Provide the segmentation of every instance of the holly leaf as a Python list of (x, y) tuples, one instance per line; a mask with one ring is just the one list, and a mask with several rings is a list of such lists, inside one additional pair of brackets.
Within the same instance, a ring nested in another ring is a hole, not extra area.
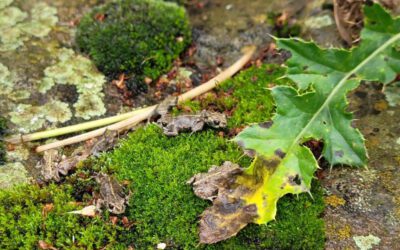
[[(209, 213), (211, 210), (218, 223), (229, 229), (228, 224), (235, 225), (232, 214), (237, 218), (239, 213), (249, 207), (253, 210), (249, 221), (260, 224), (267, 223), (275, 218), (277, 201), (283, 196), (289, 193), (294, 194), (309, 192), (313, 176), (318, 164), (311, 151), (303, 143), (312, 139), (322, 141), (324, 145), (322, 154), (332, 165), (341, 164), (356, 166), (365, 166), (367, 161), (367, 153), (361, 133), (351, 125), (353, 115), (346, 111), (348, 106), (346, 98), (346, 94), (358, 86), (361, 80), (378, 81), (385, 83), (393, 81), (400, 70), (400, 54), (397, 46), (400, 38), (400, 18), (393, 19), (381, 6), (375, 4), (364, 8), (365, 26), (362, 32), (359, 46), (348, 50), (331, 48), (324, 50), (312, 42), (306, 42), (300, 39), (277, 39), (277, 47), (290, 51), (292, 56), (287, 62), (287, 76), (297, 84), (298, 89), (285, 86), (274, 87), (271, 91), (277, 108), (273, 121), (246, 127), (234, 140), (246, 150), (250, 150), (256, 156), (251, 166), (238, 176), (231, 186), (224, 189), (230, 191), (216, 198), (211, 209), (206, 210), (201, 222), (213, 226), (212, 230), (219, 233), (219, 239), (223, 238)], [(223, 209), (229, 204), (220, 205), (222, 197), (224, 201), (235, 200), (236, 207), (228, 213)], [(225, 238), (237, 234), (231, 230), (224, 230), (228, 232)], [(235, 190), (246, 190), (239, 193)], [(211, 239), (206, 239), (210, 242), (216, 242)]]

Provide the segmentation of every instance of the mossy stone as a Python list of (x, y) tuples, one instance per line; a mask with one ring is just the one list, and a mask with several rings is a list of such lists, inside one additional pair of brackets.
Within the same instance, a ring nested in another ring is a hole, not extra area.
[(154, 80), (170, 69), (172, 63), (184, 50), (191, 41), (191, 30), (185, 9), (175, 3), (158, 0), (118, 0), (96, 8), (81, 19), (77, 32), (76, 40), (80, 49), (89, 55), (101, 71), (110, 76), (116, 76), (121, 73), (129, 74), (128, 86), (132, 89), (144, 87), (143, 79), (147, 77)]

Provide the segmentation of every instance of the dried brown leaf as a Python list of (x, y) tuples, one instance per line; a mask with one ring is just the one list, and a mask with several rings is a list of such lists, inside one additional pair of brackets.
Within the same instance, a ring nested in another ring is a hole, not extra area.
[(240, 198), (250, 191), (243, 186), (236, 185), (236, 178), (244, 172), (239, 165), (227, 161), (220, 167), (214, 166), (206, 173), (197, 174), (188, 181), (188, 184), (192, 184), (195, 193), (199, 198), (213, 200), (213, 205), (205, 210), (201, 215), (200, 224), (200, 243), (212, 244), (229, 238), (235, 235), (249, 223), (254, 221), (257, 216), (257, 209), (255, 205), (245, 205), (243, 200)]
[(39, 249), (48, 250), (57, 250), (57, 248), (56, 248), (49, 243), (46, 242), (42, 240), (40, 240), (39, 239), (38, 244)]
[(98, 200), (97, 198), (96, 204), (97, 208), (105, 207), (112, 213), (117, 214), (121, 214), (125, 212), (126, 206), (129, 200), (129, 195), (126, 195), (123, 188), (116, 179), (104, 173), (100, 173), (96, 178), (96, 180), (100, 185), (100, 196)]
[(84, 216), (92, 217), (96, 216), (97, 212), (97, 210), (96, 206), (92, 205), (90, 205), (80, 209), (82, 210), (77, 210), (69, 212), (68, 213), (74, 214), (78, 214)]
[(359, 39), (360, 32), (362, 28), (363, 24), (363, 18), (362, 7), (364, 0), (334, 0), (334, 14), (337, 27), (340, 35), (345, 42), (349, 45), (356, 43)]

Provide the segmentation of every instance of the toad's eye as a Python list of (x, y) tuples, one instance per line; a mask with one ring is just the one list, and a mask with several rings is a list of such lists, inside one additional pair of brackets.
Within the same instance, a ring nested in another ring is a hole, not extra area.
[(163, 121), (162, 124), (163, 126), (167, 126), (169, 124), (165, 121)]
[(220, 123), (220, 121), (219, 120), (215, 120), (214, 123), (215, 125), (219, 125)]

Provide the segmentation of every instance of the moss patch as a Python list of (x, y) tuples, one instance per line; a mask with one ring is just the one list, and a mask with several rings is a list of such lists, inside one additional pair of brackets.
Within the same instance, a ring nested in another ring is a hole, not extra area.
[[(103, 158), (103, 162), (107, 162), (107, 171), (113, 171), (119, 179), (130, 182), (133, 195), (127, 216), (136, 223), (133, 232), (135, 246), (139, 249), (145, 249), (153, 247), (158, 243), (163, 242), (175, 249), (192, 249), (198, 245), (197, 221), (199, 214), (210, 204), (194, 196), (190, 186), (186, 185), (186, 181), (195, 173), (207, 171), (211, 165), (218, 165), (227, 160), (238, 162), (243, 166), (247, 166), (250, 162), (247, 157), (240, 158), (242, 151), (234, 144), (218, 136), (212, 131), (207, 131), (191, 135), (187, 134), (172, 138), (164, 136), (158, 127), (152, 125), (134, 132), (122, 143), (120, 148)], [(279, 209), (277, 221), (264, 226), (251, 225), (233, 239), (211, 246), (200, 246), (205, 249), (242, 249), (275, 248), (322, 249), (324, 240), (323, 221), (318, 218), (324, 207), (321, 188), (317, 184), (313, 191), (314, 201), (306, 194), (301, 194), (297, 200), (293, 197), (286, 197), (279, 202)]]
[(0, 249), (36, 249), (40, 239), (60, 249), (98, 249), (110, 244), (118, 248), (123, 249), (121, 243), (118, 243), (118, 236), (122, 228), (117, 226), (113, 226), (111, 222), (107, 222), (107, 215), (102, 218), (87, 218), (72, 214), (68, 214), (67, 212), (82, 208), (72, 198), (73, 189), (69, 186), (64, 185), (60, 186), (51, 185), (42, 189), (37, 186), (23, 186), (9, 190), (4, 190), (0, 191)]
[(115, 75), (124, 72), (131, 75), (128, 85), (140, 84), (145, 77), (156, 79), (170, 68), (173, 62), (191, 41), (191, 31), (185, 9), (173, 3), (156, 0), (120, 0), (97, 8), (82, 18), (77, 31), (77, 43), (82, 50), (89, 54), (99, 69), (109, 75)]
[(214, 93), (208, 93), (204, 95), (198, 100), (186, 102), (181, 106), (188, 106), (194, 113), (211, 106), (222, 112), (227, 111), (232, 114), (228, 121), (228, 127), (233, 128), (253, 123), (262, 122), (268, 120), (272, 115), (274, 111), (274, 102), (269, 89), (270, 88), (277, 85), (291, 85), (292, 83), (288, 78), (282, 78), (285, 72), (285, 68), (274, 64), (265, 64), (259, 67), (254, 66), (240, 73), (236, 76), (220, 85)]
[[(220, 136), (213, 129), (193, 134), (183, 134), (172, 138), (164, 136), (159, 128), (153, 125), (134, 131), (112, 152), (103, 155), (100, 159), (88, 161), (80, 166), (78, 171), (67, 179), (61, 187), (52, 186), (43, 188), (24, 186), (14, 191), (0, 190), (0, 248), (34, 248), (39, 240), (43, 240), (59, 248), (72, 249), (98, 249), (106, 246), (111, 249), (126, 249), (130, 244), (137, 249), (154, 249), (157, 244), (162, 242), (167, 244), (167, 249), (251, 249), (323, 249), (325, 236), (323, 220), (319, 217), (324, 208), (322, 189), (316, 182), (312, 185), (313, 200), (307, 193), (297, 196), (286, 196), (279, 200), (277, 220), (266, 225), (250, 225), (240, 232), (238, 236), (214, 245), (198, 245), (198, 216), (210, 203), (197, 198), (186, 182), (195, 173), (207, 171), (211, 165), (218, 165), (227, 160), (235, 162), (246, 168), (250, 163), (250, 159), (242, 156), (243, 152), (235, 144)], [(206, 95), (201, 101), (186, 103), (200, 110), (209, 97), (208, 105), (221, 109), (227, 107), (232, 113), (229, 123), (231, 127), (241, 126), (247, 123), (268, 120), (273, 110), (273, 102), (266, 87), (271, 84), (291, 84), (287, 81), (276, 82), (275, 79), (283, 75), (283, 69), (277, 66), (265, 65), (258, 68), (250, 68), (224, 84), (213, 94)], [(120, 222), (113, 226), (107, 213), (102, 217), (91, 219), (68, 214), (65, 212), (79, 209), (88, 202), (78, 205), (73, 201), (89, 201), (94, 182), (90, 177), (94, 171), (101, 171), (113, 174), (120, 180), (128, 184), (133, 193), (125, 215), (129, 221), (134, 223), (131, 228), (123, 228)], [(42, 211), (46, 204), (53, 204), (54, 208), (45, 215)], [(232, 95), (221, 100), (224, 91), (228, 92)], [(264, 91), (258, 96), (258, 91)]]

